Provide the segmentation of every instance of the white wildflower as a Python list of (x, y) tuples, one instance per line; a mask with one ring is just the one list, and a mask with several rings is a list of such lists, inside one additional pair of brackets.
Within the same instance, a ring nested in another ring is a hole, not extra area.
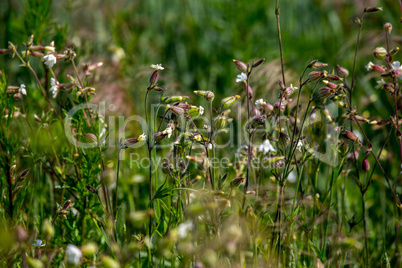
[(162, 67), (162, 64), (152, 64), (150, 67), (156, 70), (164, 70), (164, 67)]
[(178, 234), (179, 238), (185, 238), (190, 230), (191, 230), (193, 226), (192, 222), (188, 221), (183, 223), (178, 226)]
[(194, 136), (194, 140), (200, 142), (202, 141), (202, 139), (201, 135), (197, 134)]
[(147, 137), (145, 133), (144, 133), (140, 135), (138, 139), (138, 141), (142, 141), (146, 140), (146, 136)]
[(273, 147), (268, 139), (265, 139), (267, 140), (263, 140), (265, 141), (259, 145), (257, 149), (258, 152), (263, 152), (263, 154), (266, 154), (270, 152), (276, 152), (275, 148)]
[(395, 61), (391, 63), (391, 65), (392, 69), (396, 71), (401, 69), (402, 68), (400, 63), (399, 61)]
[(201, 105), (199, 108), (199, 115), (203, 115), (204, 111), (204, 109)]
[(256, 106), (262, 106), (267, 103), (261, 98), (262, 99), (258, 99), (255, 103)]
[(297, 90), (298, 88), (299, 87), (293, 86), (291, 83), (290, 86), (293, 90)]
[(82, 253), (80, 249), (74, 245), (70, 244), (66, 248), (67, 262), (71, 264), (78, 265), (80, 262), (82, 257)]
[(247, 81), (247, 77), (246, 73), (242, 73), (239, 75), (237, 75), (236, 82), (240, 82)]
[(57, 61), (56, 57), (52, 54), (48, 54), (50, 55), (45, 55), (43, 58), (45, 64), (50, 68), (51, 68), (55, 65)]
[(213, 149), (213, 145), (214, 144), (210, 143), (208, 145), (208, 150), (212, 150)]
[(368, 70), (366, 71), (370, 71), (373, 70), (373, 65), (374, 65), (371, 61), (364, 67)]
[(167, 128), (162, 132), (163, 134), (168, 136), (169, 139), (172, 134), (172, 129), (173, 128), (169, 127)]
[(42, 240), (38, 239), (37, 240), (36, 239), (32, 245), (33, 246), (39, 248), (43, 247), (47, 244), (46, 243), (42, 243)]
[(52, 93), (52, 97), (55, 98), (57, 97), (58, 91), (58, 82), (53, 78), (51, 78), (51, 85), (50, 92)]
[(376, 81), (377, 83), (378, 84), (374, 87), (377, 89), (384, 88), (384, 86), (386, 83), (384, 79), (383, 79)]
[(303, 144), (301, 140), (299, 140), (296, 146), (296, 149), (300, 151), (300, 153), (303, 146)]
[(292, 171), (288, 176), (287, 181), (291, 183), (293, 183), (297, 182), (297, 175), (295, 171)]
[(24, 84), (21, 84), (19, 89), (18, 92), (24, 95), (27, 95), (26, 89)]

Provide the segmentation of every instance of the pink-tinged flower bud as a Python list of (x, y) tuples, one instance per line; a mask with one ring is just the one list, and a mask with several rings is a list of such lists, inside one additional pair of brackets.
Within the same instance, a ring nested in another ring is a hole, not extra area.
[(62, 207), (62, 210), (68, 209), (74, 206), (74, 203), (71, 203), (71, 200), (69, 199), (66, 201), (65, 202)]
[(178, 102), (180, 103), (175, 103), (175, 105), (186, 110), (187, 109), (189, 109), (193, 107), (189, 104), (185, 103)]
[(126, 149), (132, 145), (138, 142), (138, 139), (136, 138), (131, 138), (126, 140), (125, 140), (123, 144), (121, 144), (120, 148), (122, 149)]
[(207, 91), (205, 95), (204, 96), (205, 100), (210, 101), (212, 101), (214, 98), (214, 93), (211, 91)]
[(155, 143), (159, 142), (165, 138), (168, 134), (164, 134), (163, 132), (155, 132), (154, 135), (154, 141)]
[(274, 110), (277, 115), (279, 112), (283, 112), (285, 110), (285, 106), (282, 101), (282, 103), (280, 102), (278, 102), (274, 104)]
[(386, 70), (386, 68), (382, 66), (377, 65), (373, 65), (373, 70), (379, 73), (384, 73)]
[(370, 164), (368, 160), (367, 159), (366, 157), (363, 161), (361, 166), (362, 170), (366, 172), (370, 170)]
[(318, 69), (323, 68), (328, 66), (328, 64), (316, 61), (316, 62), (313, 63), (310, 68), (313, 69)]
[(86, 133), (85, 135), (88, 139), (89, 140), (95, 143), (97, 143), (97, 138), (94, 134), (90, 133)]
[(311, 68), (317, 61), (318, 63), (318, 60), (313, 60), (308, 64), (307, 68)]
[(157, 91), (161, 92), (165, 90), (164, 89), (160, 87), (156, 86), (152, 88), (156, 91)]
[(325, 99), (331, 96), (332, 94), (333, 96), (333, 89), (332, 89), (328, 87), (322, 87), (321, 89), (320, 87), (318, 94), (321, 99)]
[(336, 71), (338, 76), (342, 78), (346, 78), (349, 74), (349, 71), (345, 68), (341, 66), (337, 65)]
[(391, 34), (392, 30), (392, 24), (390, 23), (384, 23), (384, 29), (389, 33), (387, 34)]
[(167, 108), (171, 110), (174, 114), (179, 115), (179, 116), (184, 114), (185, 113), (184, 109), (177, 106), (173, 106), (167, 105)]
[(90, 185), (86, 185), (87, 190), (92, 193), (97, 193), (97, 190), (91, 186)]
[(357, 137), (353, 132), (349, 131), (344, 131), (346, 132), (342, 133), (343, 136), (348, 139), (352, 141), (358, 141), (358, 138)]
[(237, 65), (236, 66), (240, 72), (245, 73), (247, 73), (247, 65), (244, 63), (240, 61), (238, 61), (234, 59), (233, 58), (233, 62)]
[(237, 187), (241, 184), (244, 179), (244, 177), (238, 177), (234, 179), (230, 182), (230, 187), (234, 187), (233, 188)]
[(0, 55), (7, 54), (11, 53), (13, 51), (10, 49), (0, 49)]
[(248, 91), (248, 96), (251, 101), (253, 98), (253, 91), (251, 87), (246, 85), (248, 84), (246, 83), (244, 83), (244, 89), (246, 93), (246, 95)]
[(326, 80), (321, 81), (328, 87), (335, 90), (336, 89), (338, 89), (340, 85), (338, 85), (334, 83), (330, 82)]
[(252, 66), (253, 68), (258, 66), (262, 64), (265, 60), (265, 58), (261, 58), (263, 59), (260, 59), (252, 64)]
[(373, 52), (373, 53), (375, 57), (376, 58), (380, 60), (386, 59), (384, 58), (387, 56), (387, 52), (385, 48), (381, 47), (377, 47)]
[(325, 77), (328, 79), (332, 81), (341, 81), (344, 80), (340, 77), (336, 75), (332, 74), (329, 74)]
[(261, 106), (261, 107), (263, 111), (263, 115), (264, 114), (268, 116), (271, 115), (274, 110), (274, 106), (268, 103), (266, 103)]
[(314, 72), (310, 72), (309, 77), (310, 81), (315, 82), (313, 81), (317, 81), (322, 78), (325, 78), (324, 73), (325, 72), (317, 71), (312, 71)]
[(149, 79), (150, 85), (153, 86), (157, 83), (159, 75), (158, 70), (155, 70), (152, 74)]
[(281, 80), (278, 81), (280, 82), (278, 82), (281, 90), (285, 90), (286, 87), (285, 86)]
[(364, 12), (371, 13), (379, 11), (382, 11), (382, 7), (368, 7), (364, 9)]
[(292, 87), (286, 87), (284, 91), (286, 97), (288, 97), (294, 92), (294, 88)]
[(253, 107), (250, 114), (252, 116), (250, 117), (260, 116), (261, 114), (260, 110), (254, 106)]

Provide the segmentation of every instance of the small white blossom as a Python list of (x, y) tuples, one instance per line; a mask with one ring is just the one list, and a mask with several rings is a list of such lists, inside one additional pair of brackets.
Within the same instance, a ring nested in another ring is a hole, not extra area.
[(74, 245), (70, 244), (66, 248), (67, 262), (74, 265), (78, 265), (80, 262), (82, 257), (82, 253), (80, 249)]
[(147, 137), (145, 133), (144, 133), (140, 135), (138, 139), (138, 141), (142, 141), (146, 140), (146, 136)]
[(26, 89), (24, 84), (21, 84), (19, 89), (18, 92), (24, 95), (27, 95)]
[(202, 141), (202, 139), (201, 135), (197, 134), (194, 136), (194, 140), (200, 142)]
[(275, 148), (273, 147), (268, 139), (265, 139), (267, 140), (263, 140), (265, 141), (259, 145), (257, 149), (258, 152), (263, 152), (263, 154), (266, 154), (270, 152), (276, 152)]
[(52, 97), (55, 98), (57, 97), (58, 91), (58, 82), (53, 78), (51, 78), (51, 88), (49, 89), (52, 94)]
[(386, 83), (384, 79), (382, 79), (377, 81), (376, 80), (377, 84), (375, 87), (376, 89), (383, 88), (384, 88), (384, 86)]
[(55, 65), (57, 61), (56, 57), (52, 54), (48, 54), (50, 55), (45, 55), (43, 58), (45, 64), (50, 68), (51, 68)]
[(373, 65), (374, 65), (371, 61), (364, 67), (368, 70), (366, 71), (370, 71), (373, 70)]
[(208, 145), (208, 150), (212, 150), (213, 149), (213, 145), (214, 144), (210, 143)]
[(162, 132), (163, 134), (168, 136), (169, 139), (172, 134), (172, 129), (173, 128), (169, 127), (167, 128)]
[(190, 230), (191, 230), (193, 226), (192, 222), (188, 221), (183, 223), (178, 226), (178, 234), (179, 238), (185, 238)]
[(401, 65), (399, 61), (395, 61), (391, 63), (391, 66), (393, 70), (400, 70), (401, 69)]
[(162, 67), (162, 64), (152, 64), (150, 67), (156, 70), (164, 70), (164, 67)]
[(199, 108), (199, 115), (203, 115), (204, 111), (204, 109), (201, 105)]
[(288, 176), (287, 180), (288, 182), (293, 183), (297, 182), (297, 175), (295, 171), (293, 170)]
[(290, 86), (290, 87), (294, 89), (292, 90), (297, 90), (299, 88), (295, 86), (294, 87), (291, 83)]
[(239, 75), (237, 75), (236, 82), (240, 82), (247, 81), (247, 77), (246, 73), (242, 73)]
[(47, 243), (42, 243), (42, 240), (38, 239), (36, 240), (35, 240), (33, 244), (32, 245), (32, 246), (40, 248), (45, 246), (46, 244)]
[(301, 140), (299, 140), (296, 146), (296, 149), (300, 151), (300, 153), (303, 146), (303, 144)]
[(267, 103), (261, 98), (262, 99), (258, 99), (255, 103), (256, 106), (262, 106)]

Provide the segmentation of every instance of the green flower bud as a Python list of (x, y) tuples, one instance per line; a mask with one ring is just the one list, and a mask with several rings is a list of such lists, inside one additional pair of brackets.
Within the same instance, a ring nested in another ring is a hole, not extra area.
[(101, 259), (102, 262), (104, 267), (107, 268), (120, 268), (120, 264), (115, 260), (108, 256), (103, 256)]
[(98, 251), (98, 247), (96, 243), (92, 242), (89, 242), (81, 247), (81, 252), (82, 250), (83, 255), (89, 258), (93, 257), (97, 252)]
[(387, 50), (383, 47), (377, 47), (373, 52), (374, 56), (378, 59), (381, 60), (385, 59), (385, 58), (387, 55)]
[(240, 98), (240, 96), (238, 95), (234, 95), (236, 96), (232, 96), (222, 99), (222, 105), (224, 108), (228, 108), (234, 103), (236, 99)]

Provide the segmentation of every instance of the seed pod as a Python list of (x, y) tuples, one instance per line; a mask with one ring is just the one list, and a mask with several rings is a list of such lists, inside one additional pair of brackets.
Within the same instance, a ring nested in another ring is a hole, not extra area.
[(246, 73), (247, 71), (247, 66), (244, 62), (238, 61), (234, 59), (233, 60), (233, 61), (240, 72)]
[(327, 87), (323, 87), (319, 89), (319, 93), (318, 94), (321, 99), (325, 99), (331, 96), (332, 94), (333, 96), (333, 90), (331, 88)]

